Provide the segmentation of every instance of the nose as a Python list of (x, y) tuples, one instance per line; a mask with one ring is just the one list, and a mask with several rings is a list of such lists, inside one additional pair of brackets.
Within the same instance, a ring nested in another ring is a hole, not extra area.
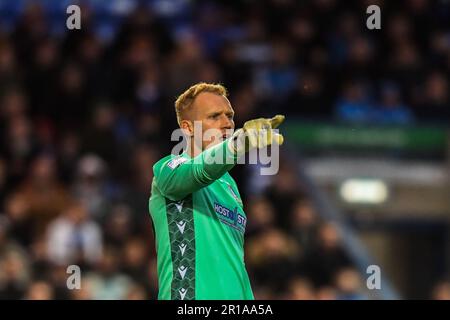
[(223, 115), (222, 118), (222, 126), (221, 124), (222, 129), (232, 129), (234, 125), (233, 120), (228, 117), (229, 116)]

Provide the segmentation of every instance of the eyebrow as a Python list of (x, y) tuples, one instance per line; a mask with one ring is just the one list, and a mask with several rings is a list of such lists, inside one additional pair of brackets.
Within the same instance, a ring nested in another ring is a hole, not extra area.
[(212, 112), (207, 115), (209, 116), (213, 116), (218, 115), (222, 113), (225, 113), (227, 115), (233, 115), (233, 117), (235, 113), (233, 112), (235, 111), (229, 111), (225, 112), (219, 111), (220, 112), (216, 111), (214, 112)]

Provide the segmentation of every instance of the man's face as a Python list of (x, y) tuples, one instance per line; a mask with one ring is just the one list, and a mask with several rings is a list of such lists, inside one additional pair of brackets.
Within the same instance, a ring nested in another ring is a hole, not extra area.
[[(202, 150), (217, 144), (229, 137), (234, 129), (234, 112), (228, 99), (224, 96), (208, 92), (203, 92), (197, 96), (187, 115), (186, 119), (190, 122), (190, 129), (189, 131), (191, 135), (194, 133), (195, 121), (201, 122), (201, 144)], [(199, 138), (194, 137), (194, 141)], [(197, 131), (195, 134), (199, 134)]]

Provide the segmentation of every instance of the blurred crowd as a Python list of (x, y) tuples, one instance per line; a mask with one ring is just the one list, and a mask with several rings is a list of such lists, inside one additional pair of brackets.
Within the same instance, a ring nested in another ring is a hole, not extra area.
[[(45, 10), (35, 1), (25, 7), (10, 30), (0, 29), (0, 299), (154, 299), (158, 296), (154, 242), (148, 206), (153, 164), (171, 150), (170, 134), (177, 126), (173, 104), (177, 95), (197, 81), (223, 83), (230, 91), (230, 99), (236, 112), (236, 127), (251, 118), (283, 113), (290, 117), (357, 124), (408, 125), (416, 123), (450, 123), (449, 88), (450, 53), (449, 6), (445, 1), (346, 1), (324, 0), (310, 1), (274, 0), (270, 1), (231, 1), (227, 4), (211, 1), (174, 1), (170, 13), (149, 5), (158, 1), (145, 1), (120, 20), (110, 18), (116, 28), (112, 37), (106, 38), (97, 30), (96, 11), (82, 4), (82, 28), (55, 35)], [(252, 169), (241, 165), (231, 172), (241, 188), (248, 217), (246, 261), (256, 298), (291, 299), (366, 299), (365, 283), (343, 247), (337, 227), (322, 220), (293, 172), (294, 165), (285, 160), (278, 175), (266, 181), (248, 174)], [(365, 8), (370, 4), (379, 4), (382, 9), (382, 30), (367, 30)], [(73, 264), (80, 266), (82, 274), (81, 290), (68, 290), (66, 267)], [(429, 298), (450, 298), (450, 283), (442, 280), (429, 294)]]

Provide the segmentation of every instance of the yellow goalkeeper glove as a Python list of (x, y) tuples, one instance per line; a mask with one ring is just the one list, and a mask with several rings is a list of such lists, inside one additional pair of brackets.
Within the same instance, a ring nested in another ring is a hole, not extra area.
[(283, 143), (284, 139), (282, 135), (272, 130), (276, 128), (284, 121), (285, 117), (282, 115), (277, 115), (271, 119), (261, 118), (247, 121), (242, 128), (235, 131), (230, 141), (232, 150), (239, 155), (256, 148), (260, 149), (272, 144), (273, 143), (280, 145)]

